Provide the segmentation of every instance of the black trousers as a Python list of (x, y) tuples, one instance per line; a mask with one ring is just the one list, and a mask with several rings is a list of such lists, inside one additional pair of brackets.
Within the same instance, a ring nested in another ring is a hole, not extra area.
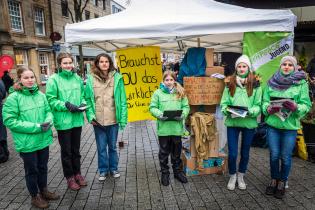
[(181, 158), (182, 144), (181, 140), (181, 136), (160, 136), (158, 137), (159, 143), (159, 159), (161, 171), (162, 173), (169, 174), (168, 157), (170, 154), (171, 156), (171, 161), (174, 175), (175, 174), (181, 172), (181, 162), (182, 164)]
[(68, 178), (75, 175), (80, 173), (80, 157), (81, 159), (80, 150), (80, 143), (82, 127), (77, 127), (72, 129), (64, 130), (59, 130), (57, 131), (58, 135), (58, 138), (61, 149), (61, 156), (62, 164), (64, 175), (67, 179)]
[(32, 152), (24, 153), (20, 153), (20, 156), (23, 160), (24, 164), (25, 174), (26, 184), (29, 192), (33, 197), (37, 195), (40, 190), (41, 193), (45, 187), (46, 189), (47, 185), (47, 172), (48, 168), (47, 165), (49, 157), (49, 147), (44, 148), (44, 149)]

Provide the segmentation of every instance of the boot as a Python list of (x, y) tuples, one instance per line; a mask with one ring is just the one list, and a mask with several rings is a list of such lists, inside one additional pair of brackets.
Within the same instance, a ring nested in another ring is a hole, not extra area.
[(1, 140), (1, 143), (3, 147), (5, 153), (8, 157), (9, 159), (9, 154), (10, 154), (8, 149), (7, 140), (3, 140), (2, 142)]
[(41, 191), (41, 195), (44, 199), (49, 200), (56, 200), (60, 199), (60, 196), (55, 193), (48, 191), (47, 188), (44, 188), (42, 192)]
[(182, 172), (178, 172), (180, 173), (175, 173), (174, 176), (174, 178), (178, 180), (182, 183), (187, 183), (188, 181), (184, 173)]
[(236, 181), (237, 179), (236, 174), (232, 174), (234, 175), (230, 175), (230, 177), (227, 187), (228, 190), (234, 190), (235, 189)]
[(67, 177), (67, 182), (68, 186), (71, 190), (75, 190), (75, 191), (80, 189), (80, 185), (77, 184), (74, 177), (73, 176), (68, 178)]
[(238, 173), (237, 177), (238, 187), (240, 190), (246, 190), (246, 185), (244, 179), (244, 173)]
[(276, 179), (272, 179), (269, 185), (270, 186), (267, 186), (265, 194), (268, 195), (274, 195), (277, 187), (277, 181)]
[(165, 173), (162, 173), (161, 176), (161, 182), (163, 186), (168, 186), (170, 183), (169, 174)]
[(87, 183), (84, 178), (81, 174), (76, 174), (75, 177), (74, 176), (76, 182), (81, 186), (87, 186)]
[(41, 195), (37, 194), (36, 196), (32, 197), (31, 202), (32, 205), (38, 208), (45, 209), (43, 208), (48, 208), (49, 206), (48, 202), (41, 197)]
[(277, 199), (282, 199), (284, 197), (285, 193), (285, 183), (283, 181), (279, 181), (277, 187), (275, 191), (274, 197), (279, 198)]

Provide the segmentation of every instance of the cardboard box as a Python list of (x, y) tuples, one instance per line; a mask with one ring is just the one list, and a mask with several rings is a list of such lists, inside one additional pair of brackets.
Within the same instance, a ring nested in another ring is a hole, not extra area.
[(183, 151), (182, 155), (182, 159), (184, 168), (183, 169), (187, 177), (188, 176), (200, 175), (211, 174), (224, 174), (227, 170), (227, 158), (224, 154), (219, 157), (215, 158), (210, 158), (206, 160), (205, 161), (204, 159), (202, 164), (203, 168), (201, 169), (197, 169), (197, 159), (193, 157), (191, 157), (189, 153)]
[(215, 66), (211, 67), (207, 67), (205, 73), (206, 76), (210, 76), (215, 73), (218, 73), (224, 75), (224, 67), (218, 66)]
[(208, 77), (184, 77), (184, 86), (189, 102), (190, 105), (210, 105), (219, 104), (221, 99), (222, 95), (225, 85), (224, 86), (224, 81), (219, 79)]
[(210, 48), (207, 48), (205, 53), (206, 65), (208, 67), (212, 67), (214, 64), (214, 54), (213, 56), (214, 49)]

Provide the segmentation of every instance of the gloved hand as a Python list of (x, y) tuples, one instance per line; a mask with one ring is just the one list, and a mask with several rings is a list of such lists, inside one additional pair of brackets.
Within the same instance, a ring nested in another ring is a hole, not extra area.
[(281, 107), (268, 106), (267, 111), (270, 115), (271, 115), (280, 111), (281, 109)]
[(83, 111), (79, 109), (79, 107), (67, 101), (66, 103), (65, 101), (65, 105), (68, 110), (73, 113), (75, 112), (79, 112)]
[(293, 112), (297, 110), (297, 104), (294, 102), (289, 101), (285, 101), (283, 104), (283, 107)]
[(49, 130), (52, 125), (50, 122), (46, 122), (41, 124), (40, 125), (42, 132), (45, 132)]
[(177, 121), (182, 121), (184, 119), (184, 115), (180, 115), (182, 116), (177, 116), (173, 118)]
[(168, 117), (162, 115), (158, 117), (159, 120), (164, 121), (168, 119)]

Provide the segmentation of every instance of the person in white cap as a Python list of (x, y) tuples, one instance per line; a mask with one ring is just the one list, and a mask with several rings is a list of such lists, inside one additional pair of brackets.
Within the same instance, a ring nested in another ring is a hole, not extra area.
[[(252, 70), (250, 61), (247, 55), (243, 55), (236, 60), (235, 66), (236, 72), (231, 76), (226, 79), (226, 86), (221, 101), (222, 111), (226, 118), (224, 123), (227, 127), (228, 153), (228, 162), (230, 178), (227, 187), (230, 190), (234, 190), (237, 182), (239, 189), (244, 190), (247, 188), (244, 179), (244, 175), (246, 172), (249, 159), (249, 153), (256, 126), (258, 126), (257, 117), (261, 111), (262, 90), (259, 81)], [(238, 141), (240, 132), (242, 133), (241, 146), (241, 156), (238, 169), (238, 174), (236, 174), (237, 170)], [(239, 112), (247, 112), (245, 116), (235, 115), (235, 111)]]
[[(285, 183), (287, 182), (291, 166), (292, 153), (295, 146), (297, 131), (300, 127), (300, 119), (310, 110), (311, 104), (309, 96), (309, 89), (306, 80), (306, 76), (304, 71), (298, 71), (298, 65), (295, 57), (291, 56), (286, 56), (281, 59), (280, 68), (269, 80), (264, 91), (263, 100), (262, 111), (265, 116), (265, 121), (268, 126), (267, 139), (270, 152), (270, 168), (271, 180), (266, 189), (266, 195), (273, 195), (277, 198), (281, 199), (285, 194)], [(276, 106), (273, 102), (277, 99), (282, 99), (282, 104)], [(287, 113), (286, 115), (282, 115), (282, 120), (278, 115), (282, 113)], [(281, 166), (279, 163), (281, 159)]]

